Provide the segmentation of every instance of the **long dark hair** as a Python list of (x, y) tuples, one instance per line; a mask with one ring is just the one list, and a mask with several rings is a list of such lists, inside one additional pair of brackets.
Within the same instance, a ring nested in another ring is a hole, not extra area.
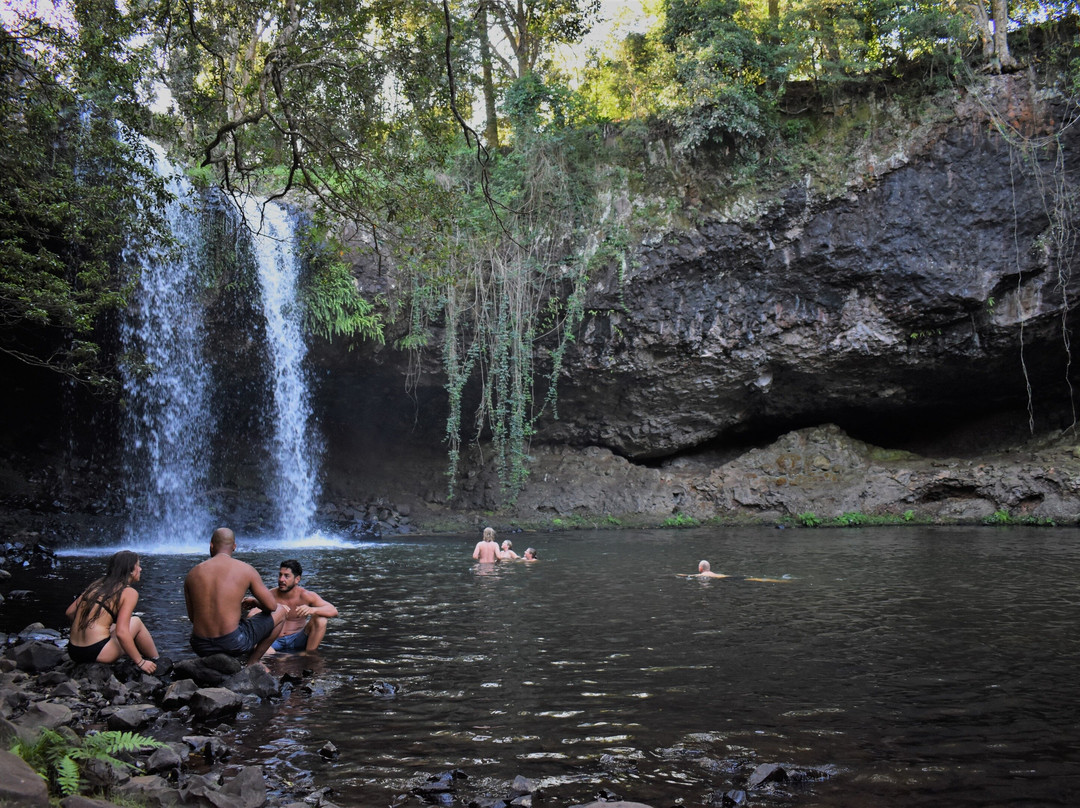
[(80, 613), (77, 620), (77, 627), (81, 630), (85, 630), (91, 622), (95, 621), (104, 607), (114, 615), (118, 612), (121, 593), (128, 585), (135, 567), (139, 560), (138, 554), (132, 551), (119, 551), (110, 558), (105, 575), (89, 585), (82, 595), (83, 602), (80, 606)]

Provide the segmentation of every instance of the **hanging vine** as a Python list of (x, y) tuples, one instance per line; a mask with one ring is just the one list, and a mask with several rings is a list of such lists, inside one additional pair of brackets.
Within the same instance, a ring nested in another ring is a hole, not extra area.
[[(1048, 133), (1025, 132), (1019, 122), (1008, 117), (979, 91), (979, 84), (969, 78), (969, 89), (984, 111), (994, 129), (1010, 148), (1010, 171), (1014, 188), (1014, 245), (1013, 256), (1017, 277), (1016, 295), (1019, 303), (1024, 274), (1021, 262), (1022, 246), (1016, 238), (1019, 231), (1019, 215), (1015, 207), (1017, 177), (1028, 176), (1037, 188), (1047, 226), (1037, 244), (1045, 251), (1048, 263), (1055, 276), (1055, 288), (1062, 300), (1060, 329), (1065, 356), (1064, 379), (1068, 393), (1072, 430), (1077, 427), (1077, 408), (1071, 376), (1072, 357), (1069, 324), (1071, 305), (1069, 291), (1078, 235), (1074, 225), (1078, 211), (1077, 190), (1071, 181), (1065, 165), (1067, 154), (1065, 135), (1080, 122), (1080, 109), (1071, 101), (1065, 118)], [(1025, 356), (1024, 335), (1026, 320), (1021, 311), (1019, 316), (1020, 338), (1020, 362), (1026, 390), (1029, 433), (1035, 433), (1034, 395)]]

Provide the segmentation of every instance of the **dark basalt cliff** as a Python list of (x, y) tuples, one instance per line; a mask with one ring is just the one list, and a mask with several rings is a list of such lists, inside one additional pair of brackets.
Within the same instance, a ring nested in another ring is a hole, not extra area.
[[(916, 127), (884, 157), (870, 147), (854, 151), (836, 191), (820, 191), (809, 175), (772, 204), (735, 201), (724, 211), (695, 210), (695, 225), (647, 235), (629, 263), (592, 280), (585, 318), (559, 381), (559, 419), (544, 421), (533, 443), (534, 463), (528, 488), (504, 515), (524, 519), (562, 514), (764, 516), (915, 511), (936, 518), (980, 518), (1002, 508), (1069, 521), (1080, 515), (1080, 464), (1072, 451), (1076, 371), (1067, 349), (1074, 329), (1069, 312), (1080, 292), (1073, 228), (1080, 128), (1061, 126), (1076, 111), (1072, 100), (1035, 85), (1027, 73), (990, 79), (978, 93), (957, 96), (953, 117)], [(358, 491), (437, 503), (444, 486), (437, 476), (445, 411), (437, 373), (405, 392), (405, 357), (387, 349), (348, 357), (322, 354), (334, 381), (323, 390), (330, 449), (328, 492), (342, 498)], [(463, 481), (461, 507), (490, 508), (499, 505), (493, 475), (474, 466)], [(636, 201), (628, 191), (612, 208), (632, 211)], [(1015, 450), (1037, 435), (1042, 454)]]

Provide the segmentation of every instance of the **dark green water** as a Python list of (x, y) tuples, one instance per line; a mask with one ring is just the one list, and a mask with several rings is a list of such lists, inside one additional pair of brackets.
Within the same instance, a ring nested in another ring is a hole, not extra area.
[[(586, 803), (600, 787), (653, 806), (703, 804), (712, 791), (734, 786), (711, 762), (733, 758), (840, 767), (835, 778), (799, 789), (792, 804), (803, 806), (1068, 806), (1080, 804), (1080, 717), (1075, 670), (1080, 657), (1080, 529), (904, 528), (835, 530), (715, 529), (558, 533), (510, 536), (518, 552), (536, 545), (542, 560), (478, 569), (469, 555), (478, 536), (419, 538), (350, 547), (240, 551), (272, 584), (279, 560), (294, 555), (305, 565), (304, 583), (340, 607), (318, 660), (272, 660), (271, 670), (313, 667), (312, 690), (238, 719), (237, 756), (336, 788), (332, 800), (342, 806), (387, 805), (423, 776), (456, 767), (470, 773), (469, 789), (491, 794), (519, 773)], [(164, 654), (188, 656), (180, 581), (197, 556), (144, 555), (140, 607)], [(36, 607), (59, 627), (62, 607), (104, 565), (101, 558), (65, 557), (54, 588)], [(679, 579), (703, 557), (718, 571), (743, 576), (789, 577), (786, 583)], [(391, 681), (404, 691), (394, 699), (379, 698), (368, 690), (375, 681)], [(341, 752), (326, 762), (316, 752), (329, 739)], [(7, 621), (26, 617), (8, 609)]]

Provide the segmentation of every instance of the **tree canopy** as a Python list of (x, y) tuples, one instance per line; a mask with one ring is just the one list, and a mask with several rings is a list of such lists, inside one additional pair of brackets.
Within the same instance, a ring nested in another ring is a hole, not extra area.
[[(400, 348), (440, 350), (452, 409), (446, 437), (454, 459), (464, 435), (460, 405), (467, 380), (480, 378), (483, 389), (472, 432), (495, 440), (511, 497), (521, 482), (531, 432), (540, 412), (552, 410), (561, 354), (578, 321), (591, 261), (608, 260), (625, 234), (609, 232), (602, 248), (595, 237), (604, 217), (598, 203), (598, 133), (606, 127), (655, 127), (685, 156), (755, 154), (793, 132), (787, 101), (793, 87), (825, 104), (840, 88), (901, 77), (929, 89), (1020, 66), (1009, 42), (1028, 26), (1059, 26), (1063, 50), (1076, 49), (1076, 6), (1057, 0), (660, 0), (653, 24), (591, 53), (586, 65), (569, 68), (554, 58), (559, 46), (580, 42), (600, 18), (599, 0), (175, 0), (56, 0), (23, 13), (5, 12), (0, 37), (0, 123), (9, 141), (0, 168), (0, 352), (104, 385), (117, 358), (102, 356), (104, 327), (134, 280), (125, 270), (122, 251), (140, 239), (163, 239), (156, 207), (164, 190), (148, 170), (141, 137), (154, 137), (197, 176), (226, 190), (299, 200), (312, 209), (319, 234), (360, 232), (397, 275), (396, 294), (378, 305), (412, 325)], [(376, 337), (369, 302), (358, 300), (345, 263), (323, 260), (313, 274), (312, 331), (328, 337)], [(435, 323), (446, 336), (432, 345)]]

